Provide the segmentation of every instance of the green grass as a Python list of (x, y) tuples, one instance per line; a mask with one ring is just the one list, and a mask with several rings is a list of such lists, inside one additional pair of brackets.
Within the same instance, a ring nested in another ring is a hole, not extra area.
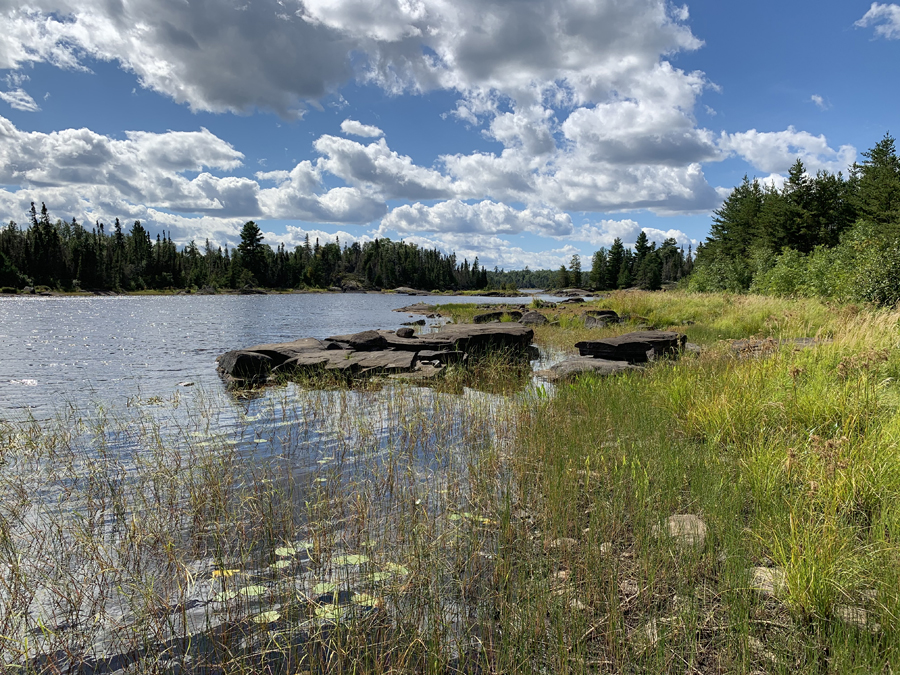
[[(898, 312), (760, 297), (627, 292), (583, 305), (545, 309), (556, 321), (535, 331), (539, 345), (569, 352), (577, 340), (626, 332), (639, 322), (680, 330), (704, 348), (700, 356), (654, 364), (646, 372), (605, 379), (590, 375), (556, 387), (530, 386), (527, 368), (491, 354), (453, 370), (433, 389), (388, 382), (350, 390), (343, 382), (321, 390), (315, 380), (268, 390), (249, 417), (242, 403), (185, 397), (116, 411), (64, 409), (56, 420), (0, 425), (0, 662), (30, 673), (53, 673), (107, 651), (135, 655), (129, 672), (330, 673), (686, 673), (870, 673), (899, 669), (900, 448)], [(706, 538), (692, 544), (668, 536), (668, 518), (689, 513), (703, 520)], [(737, 355), (727, 341), (752, 335), (785, 340), (760, 357)], [(633, 319), (604, 329), (584, 329), (581, 312), (606, 307)], [(767, 594), (754, 587), (752, 569), (764, 568), (778, 580)], [(476, 312), (471, 306), (444, 306), (459, 321)], [(818, 337), (814, 347), (795, 349), (789, 338)], [(235, 426), (220, 426), (223, 410), (238, 417)]]

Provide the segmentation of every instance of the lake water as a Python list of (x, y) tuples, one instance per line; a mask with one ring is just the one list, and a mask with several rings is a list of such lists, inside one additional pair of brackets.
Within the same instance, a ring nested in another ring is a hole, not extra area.
[(391, 310), (421, 301), (432, 304), (459, 302), (500, 303), (528, 303), (530, 298), (501, 298), (359, 294), (296, 294), (268, 295), (68, 297), (0, 297), (0, 420), (17, 420), (28, 414), (42, 418), (67, 405), (124, 407), (133, 398), (171, 397), (186, 381), (203, 390), (217, 392), (224, 388), (216, 372), (215, 358), (223, 352), (255, 344), (287, 341), (303, 337), (319, 338), (371, 329), (395, 329), (411, 315)]

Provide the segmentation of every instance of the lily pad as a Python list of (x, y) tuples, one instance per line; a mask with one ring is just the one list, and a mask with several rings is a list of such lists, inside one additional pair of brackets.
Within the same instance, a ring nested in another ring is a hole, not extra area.
[(354, 554), (352, 555), (343, 555), (337, 556), (332, 559), (333, 564), (341, 566), (350, 565), (360, 565), (370, 561), (367, 556), (359, 554)]
[(346, 611), (345, 607), (338, 605), (327, 604), (318, 607), (315, 611), (315, 614), (317, 618), (325, 620), (337, 620), (341, 618)]
[(270, 565), (270, 568), (277, 570), (286, 568), (290, 566), (291, 562), (287, 560), (279, 560)]
[(226, 602), (238, 596), (238, 591), (234, 589), (229, 589), (216, 594), (213, 599), (217, 602)]
[(277, 621), (281, 618), (281, 614), (276, 611), (266, 611), (251, 617), (251, 621), (258, 624), (262, 624), (271, 623)]
[(297, 553), (297, 549), (292, 546), (277, 547), (274, 552), (276, 556), (281, 557), (289, 557), (293, 556)]
[(233, 576), (241, 573), (241, 571), (236, 569), (216, 569), (212, 571), (212, 578), (229, 578)]
[(252, 585), (243, 588), (238, 591), (240, 594), (246, 597), (257, 597), (265, 594), (267, 590), (266, 587), (258, 585)]
[(391, 574), (387, 572), (373, 572), (371, 575), (371, 580), (376, 583), (379, 583), (387, 580), (391, 578)]
[(336, 591), (336, 584), (329, 582), (320, 582), (314, 586), (312, 590), (314, 594), (322, 594)]
[(389, 562), (384, 564), (384, 569), (396, 575), (402, 576), (406, 576), (409, 574), (409, 570), (405, 566), (395, 563)]
[(379, 600), (373, 596), (363, 593), (355, 593), (352, 598), (351, 601), (353, 604), (365, 606), (378, 606)]

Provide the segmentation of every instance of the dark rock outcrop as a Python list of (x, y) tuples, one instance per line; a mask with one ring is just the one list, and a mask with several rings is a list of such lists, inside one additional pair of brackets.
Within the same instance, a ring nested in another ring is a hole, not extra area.
[(526, 311), (519, 320), (519, 323), (526, 325), (541, 325), (545, 324), (549, 321), (542, 313), (535, 311)]
[(666, 356), (674, 356), (683, 350), (686, 340), (686, 335), (667, 331), (637, 331), (615, 337), (576, 343), (576, 347), (581, 355), (616, 361), (626, 361), (632, 363), (640, 363)]
[(402, 327), (397, 330), (395, 334), (399, 337), (404, 338), (412, 338), (416, 335), (413, 329), (409, 327)]
[(584, 318), (584, 324), (585, 328), (605, 328), (609, 325), (609, 321), (603, 318), (587, 315)]
[(217, 358), (219, 373), (231, 384), (242, 385), (263, 383), (270, 374), (294, 375), (307, 371), (321, 370), (353, 375), (426, 371), (431, 374), (450, 363), (465, 362), (468, 353), (497, 349), (505, 349), (525, 356), (533, 338), (532, 329), (515, 323), (497, 323), (481, 325), (468, 324), (444, 326), (440, 332), (419, 336), (398, 335), (401, 331), (369, 331), (348, 335), (335, 336), (322, 340), (308, 338), (285, 343), (265, 344), (229, 352)]
[(505, 317), (509, 317), (516, 321), (520, 320), (523, 315), (521, 311), (515, 310), (505, 310), (495, 311), (474, 315), (473, 322), (477, 324), (486, 323), (494, 321), (500, 321)]

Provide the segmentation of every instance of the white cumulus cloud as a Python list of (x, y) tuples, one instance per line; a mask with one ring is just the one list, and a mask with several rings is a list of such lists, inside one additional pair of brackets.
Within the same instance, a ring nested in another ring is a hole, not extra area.
[(856, 149), (851, 145), (842, 145), (836, 150), (830, 147), (824, 134), (816, 136), (804, 131), (797, 131), (792, 125), (785, 130), (777, 132), (760, 132), (754, 129), (744, 132), (732, 134), (723, 133), (719, 141), (720, 147), (727, 152), (737, 154), (759, 170), (770, 173), (785, 173), (798, 158), (802, 160), (808, 172), (814, 173), (821, 169), (834, 173), (845, 170), (856, 160)]
[(341, 124), (341, 130), (346, 134), (372, 138), (382, 137), (385, 133), (378, 127), (364, 124), (358, 121), (350, 119), (346, 119)]
[(900, 5), (896, 4), (885, 4), (873, 2), (869, 9), (862, 18), (855, 22), (856, 27), (864, 27), (875, 26), (875, 34), (886, 39), (900, 39)]
[(420, 204), (398, 206), (382, 219), (381, 230), (392, 230), (403, 233), (420, 232), (436, 233), (441, 232), (499, 234), (508, 235), (526, 232), (537, 233), (549, 236), (562, 236), (573, 232), (571, 218), (568, 214), (548, 209), (528, 209), (517, 210), (505, 204), (485, 200), (475, 204), (468, 204), (458, 200), (450, 200), (431, 206)]

